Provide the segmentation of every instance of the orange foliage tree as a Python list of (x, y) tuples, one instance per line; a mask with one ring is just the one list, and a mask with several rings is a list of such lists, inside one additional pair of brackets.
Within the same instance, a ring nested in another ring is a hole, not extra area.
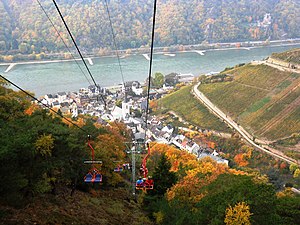
[(239, 165), (237, 166), (243, 167), (248, 165), (250, 163), (246, 160), (249, 159), (250, 159), (252, 155), (253, 148), (246, 145), (243, 145), (240, 150), (242, 152), (238, 154), (234, 157), (234, 161)]
[(248, 161), (247, 161), (244, 153), (240, 153), (238, 154), (234, 157), (234, 161), (239, 165), (237, 166), (243, 167), (248, 165)]
[(179, 150), (174, 147), (165, 144), (153, 143), (150, 145), (152, 154), (157, 154), (161, 155), (161, 154), (165, 153), (171, 163), (172, 167), (171, 166), (171, 171), (177, 172), (179, 168), (180, 167), (184, 168), (189, 169), (195, 168), (197, 163), (196, 156), (195, 156), (184, 151)]
[(156, 112), (158, 108), (158, 102), (154, 100), (151, 100), (149, 103), (149, 108), (154, 112)]
[(219, 164), (210, 158), (208, 157), (200, 161), (197, 160), (196, 156), (190, 154), (185, 151), (181, 151), (173, 147), (164, 144), (152, 143), (151, 145), (152, 159), (153, 161), (153, 157), (158, 154), (165, 154), (168, 158), (172, 165), (171, 170), (179, 173), (179, 181), (168, 190), (167, 195), (167, 199), (170, 201), (176, 199), (186, 202), (189, 204), (193, 204), (197, 202), (207, 194), (201, 188), (209, 184), (215, 180), (219, 175), (224, 173), (239, 174), (245, 174), (244, 172), (238, 171), (230, 168), (224, 164)]
[(33, 112), (41, 108), (36, 104), (31, 104), (25, 111), (24, 113), (27, 115), (32, 115)]

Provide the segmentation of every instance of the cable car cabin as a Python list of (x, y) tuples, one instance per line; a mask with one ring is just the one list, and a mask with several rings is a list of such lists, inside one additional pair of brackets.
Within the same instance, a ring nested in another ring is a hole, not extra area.
[(154, 182), (152, 178), (148, 178), (144, 183), (145, 189), (148, 190), (153, 190), (154, 186)]
[(145, 178), (139, 178), (136, 182), (136, 190), (153, 190), (154, 186), (154, 182), (152, 178), (147, 178), (149, 179)]
[(92, 146), (90, 142), (90, 135), (88, 135), (88, 146), (91, 150), (91, 156), (92, 156), (91, 160), (85, 160), (84, 163), (87, 164), (92, 164), (92, 168), (89, 171), (84, 178), (84, 182), (87, 183), (98, 183), (102, 182), (102, 176), (100, 172), (94, 166), (94, 164), (102, 164), (102, 161), (98, 160), (95, 160), (94, 153), (95, 152), (93, 147)]
[(122, 172), (123, 170), (123, 166), (119, 165), (115, 168), (114, 167), (114, 172)]
[(139, 178), (136, 182), (136, 189), (138, 190), (142, 190), (144, 187), (144, 180), (141, 178)]
[(118, 166), (114, 168), (114, 172), (121, 172), (125, 170), (130, 170), (131, 169), (131, 165), (128, 163), (122, 163), (124, 164), (119, 164)]
[(131, 167), (130, 163), (124, 163), (123, 166), (124, 170), (130, 170), (131, 168)]
[(88, 172), (84, 178), (84, 182), (87, 183), (98, 183), (102, 182), (102, 176), (98, 170), (94, 168)]

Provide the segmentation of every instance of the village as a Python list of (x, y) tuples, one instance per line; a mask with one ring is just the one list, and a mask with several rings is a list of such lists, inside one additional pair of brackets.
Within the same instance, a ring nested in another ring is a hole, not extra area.
[[(39, 101), (45, 106), (51, 107), (64, 115), (71, 114), (72, 119), (76, 119), (80, 114), (85, 115), (89, 115), (98, 118), (97, 123), (106, 126), (115, 121), (123, 122), (132, 132), (134, 141), (139, 142), (147, 142), (152, 141), (172, 145), (181, 150), (184, 150), (194, 155), (199, 159), (206, 157), (210, 157), (218, 163), (224, 163), (228, 165), (229, 161), (220, 157), (216, 149), (212, 146), (206, 143), (196, 141), (184, 135), (179, 131), (193, 131), (185, 127), (175, 127), (171, 124), (167, 124), (164, 120), (153, 115), (148, 116), (146, 125), (144, 115), (147, 108), (147, 100), (145, 92), (145, 85), (137, 81), (131, 81), (119, 85), (105, 88), (91, 85), (87, 88), (82, 88), (77, 92), (59, 92), (55, 94), (47, 94)], [(195, 81), (196, 77), (192, 74), (181, 74), (171, 73), (164, 77), (164, 82), (161, 88), (150, 89), (150, 100), (159, 99), (174, 89), (176, 84), (188, 85)]]

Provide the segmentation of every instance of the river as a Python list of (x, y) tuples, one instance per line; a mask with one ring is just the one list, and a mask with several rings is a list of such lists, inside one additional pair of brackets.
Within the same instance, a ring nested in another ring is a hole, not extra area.
[[(191, 73), (197, 76), (201, 74), (220, 71), (227, 67), (231, 67), (240, 63), (246, 63), (255, 60), (260, 60), (269, 56), (273, 52), (280, 52), (300, 46), (299, 44), (294, 46), (280, 46), (253, 48), (249, 50), (245, 49), (231, 49), (213, 50), (207, 51), (202, 55), (195, 52), (184, 52), (178, 53), (174, 56), (159, 54), (155, 54), (153, 59), (153, 73), (160, 72), (165, 75), (172, 72), (181, 73)], [(52, 94), (62, 91), (77, 91), (82, 87), (86, 87), (93, 83), (85, 69), (81, 61), (79, 63), (86, 76), (83, 75), (75, 62), (60, 62), (58, 63), (37, 64), (17, 65), (7, 73), (4, 72), (8, 66), (0, 66), (0, 73), (13, 82), (24, 89), (34, 92), (37, 97), (50, 93)], [(97, 83), (104, 87), (122, 83), (122, 78), (116, 57), (104, 57), (100, 58), (93, 58), (93, 65), (89, 65), (92, 74)], [(125, 81), (137, 80), (143, 82), (148, 75), (149, 61), (142, 55), (133, 55), (120, 59)]]

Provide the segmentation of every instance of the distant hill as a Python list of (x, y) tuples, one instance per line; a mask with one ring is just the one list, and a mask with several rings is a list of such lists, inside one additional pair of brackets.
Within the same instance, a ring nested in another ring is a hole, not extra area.
[(299, 64), (300, 66), (300, 49), (292, 49), (292, 50), (281, 53), (273, 53), (271, 57), (277, 59), (287, 62), (292, 63)]
[[(281, 1), (277, 0), (246, 0), (242, 1), (236, 0), (188, 0), (184, 1), (174, 0), (160, 0), (157, 6), (157, 13), (155, 47), (163, 46), (224, 42), (229, 42), (274, 39), (300, 38), (300, 5), (298, 0)], [(4, 55), (11, 54), (38, 54), (42, 52), (51, 53), (60, 51), (67, 52), (66, 48), (39, 5), (36, 0), (0, 0), (0, 54)], [(100, 0), (61, 0), (58, 4), (65, 19), (78, 44), (85, 53), (102, 53), (113, 48), (111, 30), (104, 1)], [(137, 1), (133, 0), (112, 0), (108, 2), (111, 18), (119, 49), (138, 48), (142, 46), (149, 46), (150, 41), (151, 23), (153, 4), (152, 0)], [(67, 45), (75, 51), (72, 43), (59, 17), (51, 0), (40, 1)]]
[(282, 71), (266, 65), (253, 65), (249, 64), (244, 66), (235, 68), (224, 73), (234, 76), (234, 81), (206, 84), (200, 85), (200, 89), (209, 99), (240, 124), (250, 132), (253, 136), (270, 140), (274, 140), (289, 136), (294, 133), (300, 133), (300, 74), (296, 73)]

